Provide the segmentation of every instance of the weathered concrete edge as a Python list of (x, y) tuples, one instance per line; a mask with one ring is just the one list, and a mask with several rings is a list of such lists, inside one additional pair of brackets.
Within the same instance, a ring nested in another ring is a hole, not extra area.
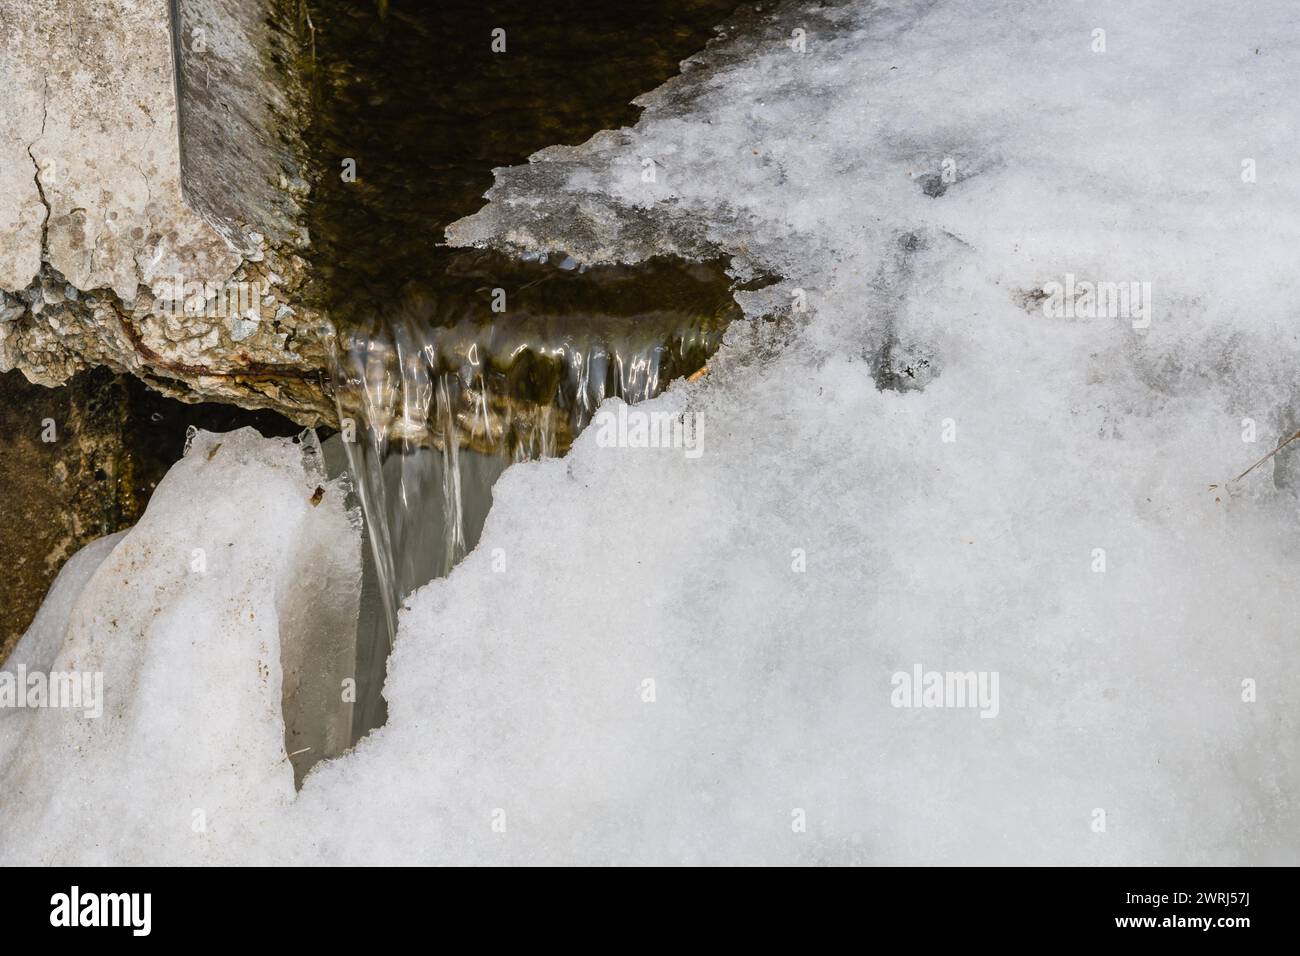
[[(320, 379), (327, 364), (318, 332), (321, 318), (300, 305), (308, 267), (298, 254), (306, 240), (297, 205), (307, 189), (294, 163), (292, 146), (304, 101), (275, 69), (293, 39), (291, 22), (278, 31), (259, 0), (180, 0), (177, 6), (188, 60), (174, 65), (170, 0), (0, 0), (0, 73), (14, 97), (0, 118), (0, 153), (6, 161), (0, 186), (0, 252), (0, 371), (18, 367), (33, 382), (57, 386), (81, 368), (99, 365), (134, 374), (178, 397), (275, 408), (309, 425), (331, 416)], [(176, 86), (193, 122), (183, 163)], [(178, 307), (188, 297), (191, 312)]]

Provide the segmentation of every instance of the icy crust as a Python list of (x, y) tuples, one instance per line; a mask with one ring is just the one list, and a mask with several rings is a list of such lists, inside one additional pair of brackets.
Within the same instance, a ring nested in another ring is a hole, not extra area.
[[(562, 208), (547, 225), (529, 211), (587, 203), (601, 238), (585, 251), (634, 256), (618, 212), (630, 208), (674, 242), (688, 223), (747, 270), (779, 273), (786, 282), (742, 295), (750, 314), (776, 317), (735, 326), (707, 376), (636, 408), (702, 419), (704, 452), (603, 445), (589, 428), (566, 458), (514, 466), (499, 480), (480, 546), (447, 578), (416, 593), (404, 614), (386, 688), (391, 720), (348, 756), (317, 767), (293, 802), (266, 697), (224, 698), (206, 726), (189, 726), (211, 686), (195, 677), (194, 696), (84, 749), (30, 748), (0, 827), (5, 859), (152, 861), (196, 856), (299, 862), (1300, 863), (1294, 634), (1300, 550), (1290, 449), (1240, 482), (1225, 482), (1295, 428), (1297, 182), (1291, 177), (1297, 24), (1292, 4), (1127, 3), (878, 4), (775, 14), (769, 37), (737, 41), (720, 67), (694, 69), (661, 94), (638, 127), (528, 168), (547, 189), (496, 196), (479, 237), (537, 248), (567, 236)], [(253, 566), (286, 545), (258, 504), (280, 486), (252, 471), (248, 481), (211, 487), (202, 499), (222, 521), (167, 514), (176, 529), (223, 527)], [(248, 679), (258, 652), (253, 622), (198, 652), (192, 614), (131, 673)], [(998, 674), (997, 716), (966, 708), (895, 707), (895, 677), (917, 668)], [(1068, 280), (1151, 283), (1150, 317), (1045, 313), (1043, 286)], [(183, 747), (227, 768), (219, 794), (189, 792), (207, 778), (158, 772)], [(236, 825), (189, 831), (190, 805), (221, 797)], [(212, 598), (226, 603), (267, 586), (250, 572)], [(77, 810), (87, 791), (62, 782), (86, 779), (113, 826)], [(135, 606), (147, 592), (119, 588), (95, 600)], [(644, 154), (664, 159), (656, 184), (639, 181)], [(799, 22), (807, 24), (807, 53), (783, 45)], [(1095, 28), (1106, 29), (1106, 53), (1092, 52)]]
[[(354, 623), (359, 584), (359, 536), (341, 491), (310, 466), (320, 456), (315, 441), (269, 440), (245, 429), (224, 435), (197, 433), (184, 457), (159, 485), (141, 522), (113, 544), (93, 544), (71, 561), (34, 626), (20, 643), (6, 669), (102, 675), (100, 707), (0, 709), (0, 777), (4, 783), (4, 811), (0, 829), (0, 859), (8, 863), (238, 862), (269, 817), (295, 793), (282, 713), (282, 644), (309, 641), (322, 654)], [(333, 607), (351, 607), (332, 623), (300, 605), (321, 590), (333, 595)], [(307, 618), (317, 627), (308, 635), (295, 626)]]
[[(1203, 490), (1213, 465), (1240, 452), (1232, 424), (1210, 399), (1188, 403), (1204, 429), (1172, 431), (1173, 414), (1134, 417), (1123, 436), (1101, 436), (1050, 378), (1071, 373), (1058, 362), (1033, 382), (974, 404), (960, 396), (1002, 365), (1005, 352), (967, 336), (968, 366), (903, 399), (876, 391), (862, 363), (839, 357), (815, 367), (793, 353), (754, 378), (690, 397), (710, 424), (705, 455), (598, 448), (589, 430), (566, 460), (510, 469), (500, 481), (482, 543), (453, 575), (416, 595), (390, 666), (391, 721), (373, 747), (318, 773), (302, 795), (303, 820), (329, 821), (363, 806), (385, 823), (356, 829), (330, 858), (437, 862), (1152, 863), (1295, 861), (1297, 844), (1293, 627), (1298, 560), (1292, 500), (1265, 494), (1219, 505)], [(971, 710), (893, 708), (891, 678), (914, 668), (999, 673), (1000, 709), (993, 720)], [(941, 416), (959, 415), (959, 442), (939, 441)], [(1255, 704), (1241, 702), (1243, 677), (1268, 690)], [(1093, 548), (1106, 548), (1106, 572), (1093, 572)], [(1105, 811), (1106, 833), (1091, 832), (1096, 809)], [(498, 810), (510, 825), (504, 836), (491, 830)], [(791, 829), (801, 810), (808, 832)]]
[[(772, 7), (756, 12), (652, 95), (637, 126), (538, 154), (528, 166), (501, 170), (485, 210), (448, 230), (451, 241), (631, 261), (656, 253), (732, 253), (738, 275), (779, 274), (785, 282), (740, 296), (754, 323), (735, 328), (709, 376), (642, 409), (683, 406), (708, 422), (704, 456), (599, 447), (590, 430), (565, 460), (512, 468), (501, 480), (479, 550), (412, 600), (390, 669), (391, 723), (371, 746), (318, 774), (301, 796), (310, 819), (338, 819), (357, 807), (388, 824), (359, 828), (331, 857), (456, 862), (1293, 863), (1300, 859), (1295, 682), (1296, 503), (1285, 456), (1238, 483), (1223, 484), (1296, 427), (1296, 269), (1300, 203), (1289, 147), (1300, 131), (1292, 104), (1300, 11), (1288, 3), (1254, 4), (1249, 17), (1211, 3), (906, 3)], [(894, 674), (924, 670), (998, 672), (1000, 713), (891, 706)], [(1150, 283), (1150, 313), (1091, 318), (1086, 308), (1045, 313), (1045, 286), (1078, 281)]]
[[(831, 119), (870, 78), (854, 75), (862, 57), (843, 57), (844, 45), (862, 46), (851, 34), (863, 20), (870, 22), (878, 42), (886, 42), (915, 15), (878, 4), (783, 4), (743, 7), (705, 51), (681, 63), (681, 75), (633, 101), (645, 110), (636, 127), (602, 131), (580, 146), (556, 145), (533, 154), (528, 165), (498, 168), (487, 206), (447, 227), (450, 244), (489, 246), (516, 253), (565, 252), (584, 262), (635, 262), (661, 254), (704, 260), (724, 253), (736, 256), (738, 270), (809, 261), (808, 249), (779, 254), (770, 241), (791, 234), (799, 224), (783, 221), (791, 203), (772, 193), (792, 186), (802, 197), (822, 183), (790, 182), (789, 177), (826, 163), (826, 150), (841, 146), (860, 152), (870, 141), (855, 129), (852, 111)], [(786, 45), (795, 29), (821, 36), (811, 41), (818, 57), (795, 53)], [(777, 94), (778, 101), (764, 102), (763, 94)]]
[[(1244, 21), (1211, 2), (1016, 3), (884, 0), (834, 5), (787, 3), (747, 6), (706, 50), (683, 63), (681, 75), (635, 101), (645, 110), (635, 127), (599, 133), (584, 144), (543, 149), (522, 166), (499, 168), (485, 207), (446, 230), (452, 245), (489, 245), (516, 252), (567, 251), (584, 261), (637, 261), (656, 254), (734, 255), (738, 273), (784, 275), (796, 283), (854, 281), (865, 296), (885, 247), (900, 233), (943, 229), (968, 247), (991, 277), (1031, 290), (1071, 269), (1084, 277), (1115, 265), (1148, 279), (1173, 250), (1212, 260), (1230, 232), (1251, 243), (1232, 250), (1254, 264), (1259, 252), (1283, 262), (1282, 239), (1294, 222), (1284, 214), (1298, 190), (1283, 164), (1298, 118), (1287, 105), (1300, 11), (1282, 2), (1257, 4)], [(1258, 161), (1258, 188), (1247, 188), (1239, 175), (1244, 158)], [(1105, 30), (1105, 52), (1093, 52), (1095, 30)], [(1166, 299), (1187, 292), (1182, 281), (1165, 289)]]

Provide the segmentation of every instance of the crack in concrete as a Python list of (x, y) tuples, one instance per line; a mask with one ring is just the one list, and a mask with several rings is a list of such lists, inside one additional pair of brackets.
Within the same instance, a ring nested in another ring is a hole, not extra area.
[[(42, 120), (40, 133), (37, 138), (27, 145), (27, 152), (33, 163), (34, 169), (34, 181), (40, 201), (45, 209), (45, 215), (41, 228), (40, 264), (47, 264), (49, 251), (48, 236), (49, 225), (52, 214), (52, 209), (45, 193), (41, 178), (41, 167), (34, 154), (34, 145), (44, 137), (48, 118), (48, 94), (49, 80), (48, 74), (43, 77), (44, 83), (42, 102)], [(38, 268), (37, 283), (40, 277)]]
[[(139, 165), (129, 158), (125, 144), (122, 147), (123, 158), (127, 165), (141, 177), (146, 189), (146, 204), (145, 215), (152, 225), (153, 192), (150, 178)], [(131, 256), (136, 277), (137, 285), (147, 288), (149, 287), (145, 275), (145, 269), (141, 264), (141, 253), (136, 253)], [(158, 251), (155, 247), (155, 259)], [(100, 243), (96, 242), (96, 250)]]
[[(29, 102), (17, 148), (24, 148), (32, 165), (32, 182), (42, 208), (37, 266), (31, 280), (21, 289), (5, 290), (0, 308), (8, 314), (11, 299), (21, 310), (5, 323), (4, 361), (23, 371), (30, 380), (53, 386), (81, 368), (99, 366), (136, 376), (163, 393), (231, 402), (253, 408), (293, 407), (308, 423), (328, 420), (332, 410), (324, 379), (323, 361), (295, 358), (287, 367), (276, 361), (271, 346), (260, 346), (251, 355), (228, 343), (217, 343), (215, 368), (208, 366), (209, 352), (193, 348), (172, 350), (170, 340), (157, 352), (145, 342), (149, 299), (124, 302), (111, 285), (99, 284), (96, 267), (113, 246), (111, 231), (86, 230), (86, 249), (64, 235), (71, 216), (74, 230), (85, 211), (66, 208), (74, 171), (58, 153), (64, 143), (45, 142), (47, 135), (59, 140), (65, 131), (57, 120), (52, 134), (49, 127), (52, 68), (47, 65), (41, 78), (41, 123), (34, 123), (36, 76), (29, 85)], [(182, 213), (167, 206), (169, 194), (154, 190), (149, 164), (121, 138), (110, 148), (125, 159), (132, 208), (139, 199), (137, 184), (128, 177), (132, 171), (144, 185), (145, 236), (161, 221), (164, 226)], [(74, 283), (53, 264), (53, 200), (64, 202), (60, 257), (73, 256), (71, 268), (81, 273), (89, 255), (89, 289)], [(114, 275), (133, 273), (138, 287), (150, 289), (145, 279), (164, 247), (157, 241), (135, 248)], [(28, 232), (24, 266), (30, 263), (31, 194), (26, 194), (22, 216)], [(184, 240), (201, 241), (183, 232), (179, 249), (171, 249), (184, 261), (193, 251)], [(241, 256), (228, 281), (254, 261)], [(277, 270), (296, 269), (289, 259), (274, 258)], [(126, 233), (116, 237), (123, 246), (139, 238)], [(35, 129), (37, 135), (27, 142), (21, 137)]]

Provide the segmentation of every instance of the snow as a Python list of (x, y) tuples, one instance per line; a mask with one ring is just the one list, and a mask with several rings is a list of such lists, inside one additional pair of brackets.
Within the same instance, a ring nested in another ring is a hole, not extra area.
[[(247, 480), (201, 486), (192, 455), (181, 465), (184, 505), (161, 486), (141, 527), (158, 536), (227, 535), (250, 568), (206, 592), (122, 541), (108, 561), (134, 553), (150, 590), (111, 587), (103, 565), (77, 607), (129, 612), (140, 643), (83, 640), (134, 687), (126, 716), (78, 751), (45, 736), (0, 756), (33, 780), (0, 821), (0, 859), (54, 862), (232, 859), (300, 863), (1300, 863), (1296, 737), (1297, 485), (1287, 451), (1238, 482), (1228, 481), (1295, 429), (1297, 184), (1291, 173), (1299, 9), (1262, 1), (1245, 13), (1213, 3), (1114, 3), (880, 3), (754, 11), (664, 88), (647, 96), (642, 122), (501, 172), (485, 210), (449, 230), (452, 240), (629, 262), (659, 251), (730, 252), (738, 276), (779, 275), (778, 284), (738, 295), (751, 319), (734, 327), (706, 377), (638, 407), (704, 421), (702, 451), (610, 445), (588, 429), (566, 458), (512, 466), (499, 480), (480, 544), (453, 573), (410, 598), (388, 671), (389, 723), (344, 757), (319, 764), (293, 796), (275, 693), (248, 677), (255, 658), (277, 667), (275, 628), (250, 622), (203, 641), (193, 623), (231, 600), (267, 608), (296, 533), (267, 502), (298, 487), (259, 457), (282, 454), (247, 440)], [(894, 707), (896, 673), (996, 673), (997, 716), (970, 707)], [(1068, 277), (1095, 283), (1151, 283), (1151, 315), (1048, 315), (1041, 290)], [(190, 832), (189, 812), (212, 806), (206, 836)], [(806, 53), (787, 42), (803, 28)]]
[(30, 671), (48, 671), (60, 650), (72, 611), (86, 584), (126, 532), (119, 532), (98, 539), (85, 546), (70, 558), (61, 569), (37, 614), (20, 643), (6, 660), (4, 670), (13, 671), (21, 664)]
[[(351, 711), (339, 704), (338, 656), (352, 657), (359, 586), (359, 529), (338, 484), (322, 478), (314, 435), (306, 442), (261, 439), (251, 428), (224, 435), (195, 434), (187, 454), (160, 483), (141, 522), (119, 539), (95, 542), (73, 558), (5, 668), (102, 674), (103, 715), (88, 718), (78, 708), (0, 709), (0, 773), (6, 785), (0, 859), (35, 864), (74, 859), (90, 864), (165, 860), (176, 862), (235, 862), (247, 858), (242, 847), (294, 794), (294, 767), (286, 756), (286, 726), (318, 728), (309, 735), (316, 745), (346, 746)], [(317, 506), (310, 503), (317, 488), (324, 490)]]

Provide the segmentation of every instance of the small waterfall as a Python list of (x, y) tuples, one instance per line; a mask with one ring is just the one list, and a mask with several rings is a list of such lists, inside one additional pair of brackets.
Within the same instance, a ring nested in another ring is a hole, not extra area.
[[(581, 143), (599, 131), (633, 125), (640, 110), (631, 101), (679, 72), (681, 60), (703, 48), (735, 7), (734, 0), (639, 6), (556, 0), (550, 3), (398, 0), (379, 4), (340, 0), (292, 0), (282, 12), (299, 25), (299, 44), (284, 61), (308, 93), (312, 115), (302, 137), (307, 194), (304, 226), (310, 238), (311, 307), (334, 329), (332, 382), (343, 433), (323, 443), (332, 471), (348, 470), (366, 517), (369, 538), (363, 612), (357, 643), (357, 737), (383, 722), (382, 679), (401, 601), (415, 588), (446, 572), (476, 544), (498, 475), (513, 462), (563, 454), (604, 398), (613, 395), (639, 401), (702, 366), (737, 310), (722, 263), (645, 262), (632, 269), (582, 266), (560, 253), (524, 261), (443, 245), (447, 225), (480, 208), (496, 167), (516, 165), (551, 143)], [(505, 25), (520, 41), (503, 56), (480, 38)], [(344, 156), (355, 175), (339, 175)], [(570, 82), (579, 63), (583, 82)]]
[(385, 633), (391, 647), (401, 603), (416, 588), (448, 572), (477, 542), (497, 477), (512, 463), (564, 454), (608, 396), (632, 403), (653, 398), (674, 379), (697, 371), (718, 346), (725, 326), (739, 314), (722, 266), (657, 261), (637, 267), (561, 268), (544, 262), (518, 262), (483, 252), (454, 256), (438, 289), (412, 288), (374, 316), (335, 330), (333, 388), (349, 470), (365, 514)]

